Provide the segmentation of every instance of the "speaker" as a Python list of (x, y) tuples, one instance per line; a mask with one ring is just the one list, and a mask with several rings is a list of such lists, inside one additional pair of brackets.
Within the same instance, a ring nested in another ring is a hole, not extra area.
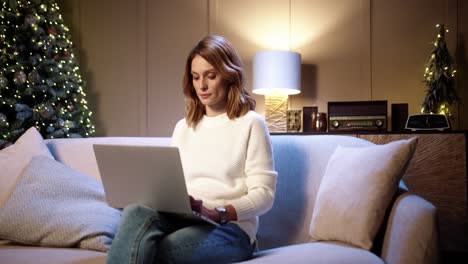
[(408, 116), (408, 104), (406, 103), (401, 103), (397, 104), (392, 104), (391, 107), (391, 117), (392, 131), (400, 131), (400, 132), (405, 130), (405, 127)]

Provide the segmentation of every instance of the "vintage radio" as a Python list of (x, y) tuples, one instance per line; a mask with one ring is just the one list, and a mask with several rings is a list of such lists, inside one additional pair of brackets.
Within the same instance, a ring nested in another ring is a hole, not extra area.
[(349, 102), (328, 102), (328, 132), (368, 131), (387, 131), (387, 101), (353, 101)]

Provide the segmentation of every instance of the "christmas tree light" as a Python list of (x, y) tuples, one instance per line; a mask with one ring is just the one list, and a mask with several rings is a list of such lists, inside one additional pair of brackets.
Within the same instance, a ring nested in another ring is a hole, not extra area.
[(460, 99), (455, 88), (455, 81), (454, 79), (456, 71), (453, 66), (452, 59), (447, 48), (445, 38), (445, 33), (449, 31), (445, 29), (444, 24), (439, 24), (436, 26), (438, 29), (438, 33), (427, 66), (425, 67), (424, 80), (427, 93), (422, 104), (421, 113), (432, 113), (443, 114), (450, 118), (451, 115), (450, 106), (460, 101)]
[(92, 114), (87, 105), (86, 96), (83, 90), (84, 82), (79, 72), (79, 68), (73, 54), (73, 45), (69, 31), (64, 22), (58, 5), (55, 0), (2, 0), (0, 10), (0, 148), (11, 144), (24, 132), (30, 127), (35, 126), (40, 132), (44, 138), (87, 137), (95, 132), (95, 128), (90, 118)]

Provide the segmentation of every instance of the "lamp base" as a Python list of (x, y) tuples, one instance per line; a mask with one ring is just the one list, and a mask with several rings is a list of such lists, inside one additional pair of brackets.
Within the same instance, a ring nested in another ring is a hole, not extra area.
[(288, 95), (280, 94), (269, 94), (265, 96), (265, 119), (268, 126), (270, 132), (287, 132), (287, 111), (286, 113), (288, 102)]

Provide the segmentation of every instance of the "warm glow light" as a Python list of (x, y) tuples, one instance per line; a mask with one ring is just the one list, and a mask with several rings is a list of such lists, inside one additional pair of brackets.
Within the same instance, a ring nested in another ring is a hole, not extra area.
[[(217, 1), (219, 14), (216, 18), (215, 30), (218, 27), (239, 39), (232, 39), (233, 42), (246, 42), (245, 46), (252, 46), (259, 50), (288, 50), (300, 52), (305, 48), (308, 52), (307, 57), (312, 57), (317, 60), (327, 57), (337, 57), (337, 49), (323, 44), (323, 40), (338, 39), (342, 35), (335, 35), (344, 24), (355, 23), (360, 23), (355, 17), (360, 7), (353, 1), (341, 1), (337, 8), (336, 1), (291, 1), (291, 9), (289, 17), (289, 1), (269, 1), (266, 6), (264, 1), (249, 1), (249, 8), (240, 10), (236, 1)], [(361, 32), (355, 32), (348, 37), (361, 38)], [(242, 19), (239, 19), (238, 12), (242, 12)]]
[(262, 88), (258, 89), (255, 89), (254, 93), (256, 94), (265, 95), (269, 94), (286, 95), (290, 95), (299, 94), (300, 92), (301, 91), (292, 89), (284, 88), (276, 88), (272, 89), (266, 88)]

